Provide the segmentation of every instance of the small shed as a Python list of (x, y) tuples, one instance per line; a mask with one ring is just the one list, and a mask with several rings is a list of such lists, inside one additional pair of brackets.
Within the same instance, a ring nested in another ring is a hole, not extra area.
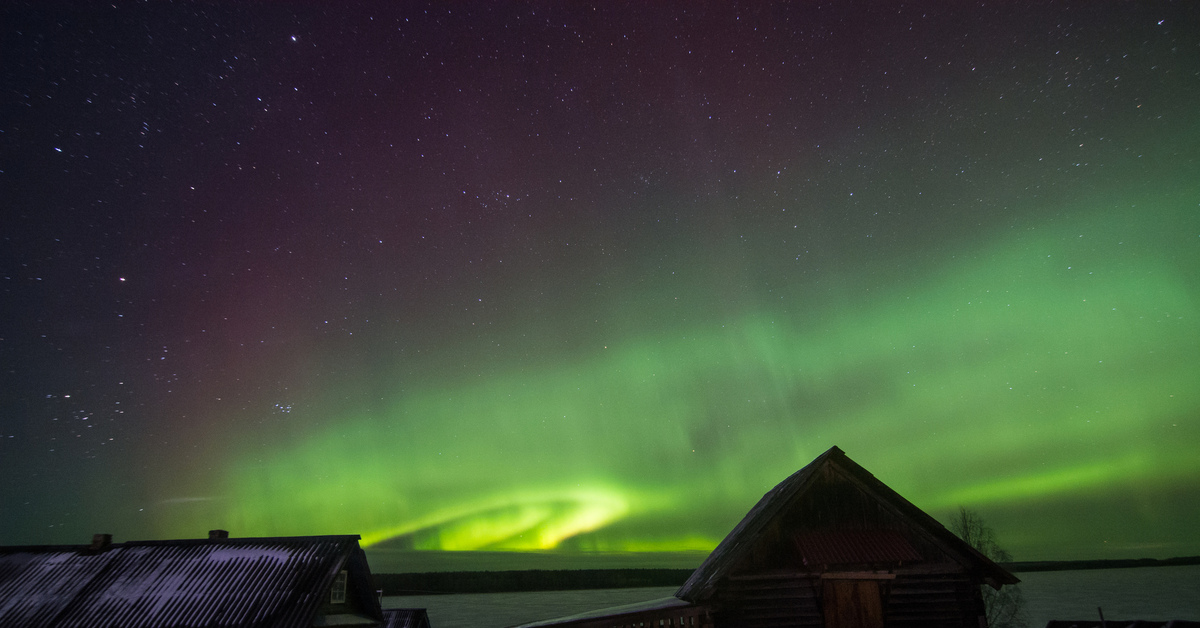
[(1019, 580), (973, 548), (850, 459), (835, 446), (768, 492), (753, 508), (671, 598), (643, 609), (626, 608), (528, 625), (609, 628), (621, 626), (788, 628), (982, 628), (986, 623), (980, 585), (999, 588)]
[[(227, 532), (211, 531), (208, 539), (197, 539), (112, 543), (110, 535), (96, 535), (91, 545), (0, 547), (0, 625), (9, 628), (77, 627), (84, 628), (120, 626), (124, 628), (242, 627), (383, 626), (386, 618), (371, 584), (369, 567), (356, 535), (258, 538), (228, 538)], [(395, 626), (428, 627), (428, 620), (421, 611), (411, 623), (393, 622)]]

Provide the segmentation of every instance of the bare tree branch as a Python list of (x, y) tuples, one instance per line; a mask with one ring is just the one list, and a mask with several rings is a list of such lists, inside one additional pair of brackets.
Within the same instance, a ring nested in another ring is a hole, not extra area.
[[(1028, 625), (1023, 612), (1024, 602), (1022, 593), (1018, 585), (1005, 585), (998, 591), (984, 584), (981, 589), (987, 615), (987, 625), (991, 628), (1023, 628)], [(967, 543), (994, 562), (1012, 562), (1012, 556), (997, 543), (993, 529), (985, 524), (981, 516), (976, 512), (960, 506), (958, 516), (951, 523), (950, 529)]]

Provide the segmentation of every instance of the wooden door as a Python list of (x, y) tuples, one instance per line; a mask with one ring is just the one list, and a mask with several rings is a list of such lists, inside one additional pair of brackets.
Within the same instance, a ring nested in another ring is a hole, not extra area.
[(879, 580), (844, 580), (830, 579), (824, 581), (823, 598), (824, 628), (883, 628), (883, 612)]

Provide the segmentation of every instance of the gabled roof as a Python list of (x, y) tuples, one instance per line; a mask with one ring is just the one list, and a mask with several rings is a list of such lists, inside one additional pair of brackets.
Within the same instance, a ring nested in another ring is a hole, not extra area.
[[(725, 538), (676, 593), (678, 598), (696, 602), (710, 597), (719, 581), (729, 575), (749, 553), (770, 524), (780, 518), (784, 511), (809, 490), (830, 466), (839, 471), (863, 492), (876, 500), (893, 513), (909, 522), (969, 570), (979, 573), (982, 579), (994, 587), (1019, 582), (1014, 576), (963, 541), (937, 521), (881, 482), (865, 469), (847, 457), (836, 445), (765, 494), (743, 519)], [(848, 539), (806, 539), (809, 544), (819, 541), (831, 552), (850, 550), (833, 548), (834, 542), (844, 546)], [(904, 549), (885, 539), (869, 539), (877, 548), (886, 543), (889, 552), (902, 554)]]
[(357, 591), (359, 605), (382, 622), (377, 598), (370, 594), (369, 571), (356, 535), (333, 536), (178, 540), (117, 543), (97, 549), (87, 546), (32, 546), (0, 547), (0, 625), (10, 628), (121, 626), (125, 628), (254, 626), (277, 628), (311, 626), (320, 604), (328, 602), (331, 583), (340, 570), (349, 571), (348, 596)]

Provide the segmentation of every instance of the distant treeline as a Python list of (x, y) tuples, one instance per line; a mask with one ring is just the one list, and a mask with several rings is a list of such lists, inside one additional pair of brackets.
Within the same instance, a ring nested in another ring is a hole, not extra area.
[[(413, 595), (512, 592), (681, 586), (694, 571), (690, 569), (585, 569), (581, 570), (540, 570), (374, 574), (375, 588), (382, 590), (384, 595)], [(1200, 564), (1200, 556), (1165, 559), (1131, 559), (1064, 561), (1034, 561), (1005, 563), (1001, 565), (1012, 572), (1027, 572), (1194, 565)]]
[(375, 588), (382, 590), (384, 595), (412, 595), (569, 590), (681, 586), (692, 573), (692, 569), (585, 569), (581, 570), (542, 570), (374, 574)]
[(1031, 561), (1004, 563), (1000, 565), (1012, 572), (1029, 572), (1100, 569), (1194, 565), (1200, 564), (1200, 556), (1190, 556), (1165, 559), (1115, 559), (1068, 561)]

